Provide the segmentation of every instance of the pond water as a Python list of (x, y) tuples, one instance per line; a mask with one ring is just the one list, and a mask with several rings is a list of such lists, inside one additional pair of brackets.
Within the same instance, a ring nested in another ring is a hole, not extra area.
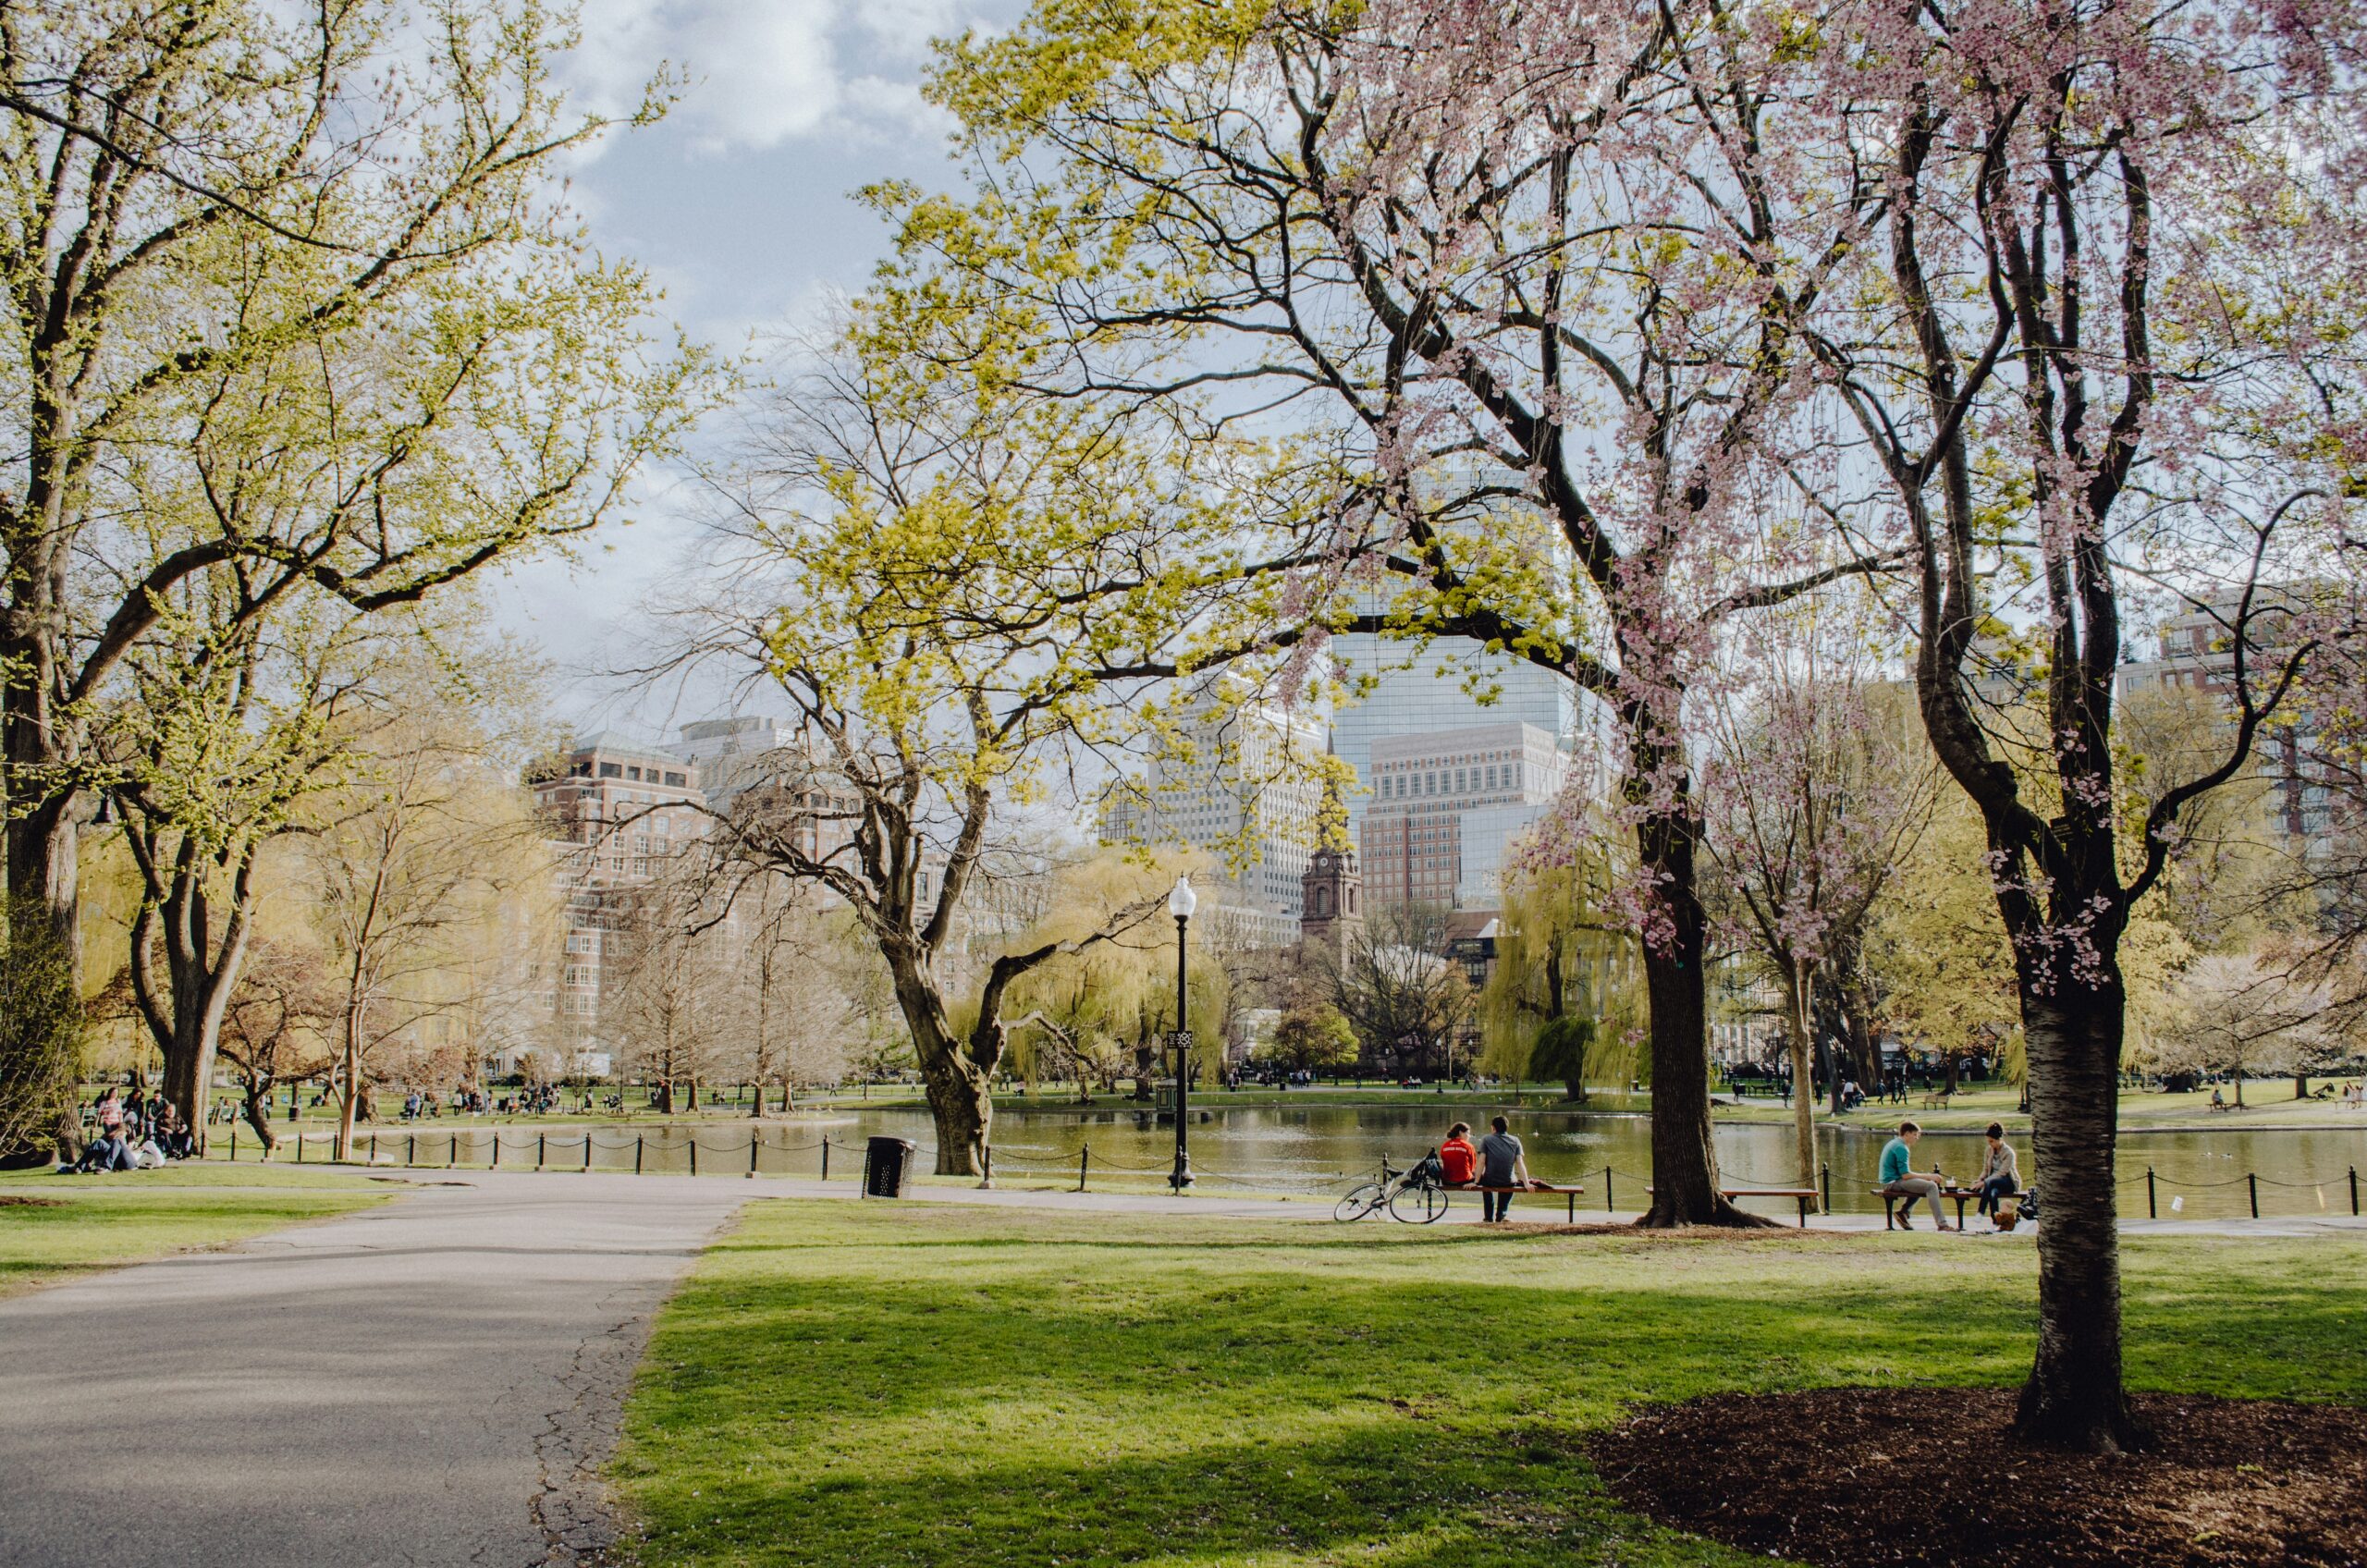
[[(2123, 1132), (2121, 1211), (2135, 1217), (2147, 1213), (2146, 1169), (2154, 1170), (2154, 1200), (2163, 1218), (2238, 1218), (2250, 1213), (2247, 1175), (2257, 1175), (2263, 1217), (2350, 1213), (2352, 1170), (2367, 1166), (2367, 1116), (2356, 1129)], [(1435, 1145), (1456, 1116), (1485, 1124), (1469, 1107), (1225, 1106), (1220, 1095), (1192, 1111), (1191, 1157), (1206, 1191), (1264, 1191), (1310, 1196), (1333, 1194), (1371, 1174), (1385, 1156), (1402, 1167)], [(1173, 1129), (1122, 1101), (1093, 1109), (999, 1109), (992, 1129), (998, 1174), (1010, 1178), (1073, 1176), (1086, 1150), (1094, 1187), (1154, 1185), (1171, 1162)], [(1538, 1178), (1586, 1185), (1585, 1207), (1603, 1205), (1605, 1167), (1611, 1168), (1611, 1196), (1621, 1209), (1640, 1209), (1650, 1167), (1648, 1121), (1641, 1115), (1534, 1109), (1508, 1111)], [(935, 1139), (925, 1109), (840, 1107), (786, 1122), (765, 1122), (754, 1162), (764, 1173), (816, 1174), (828, 1135), (832, 1179), (857, 1174), (862, 1139), (874, 1133), (906, 1137), (927, 1149)], [(1787, 1124), (1721, 1124), (1714, 1138), (1725, 1179), (1736, 1184), (1790, 1185), (1793, 1136)], [(1821, 1125), (1820, 1159), (1829, 1167), (1835, 1208), (1878, 1212), (1873, 1185), (1884, 1133)], [(596, 1128), (592, 1160), (600, 1169), (689, 1170), (694, 1129), (684, 1125)], [(488, 1163), (494, 1129), (423, 1123), (413, 1152), (422, 1163)], [(1983, 1153), (1979, 1133), (1932, 1130), (1918, 1145), (1917, 1165), (1967, 1180), (1978, 1174)], [(711, 1121), (695, 1129), (697, 1168), (705, 1174), (747, 1170), (752, 1156), (747, 1128)], [(584, 1158), (577, 1131), (552, 1132), (544, 1149), (532, 1131), (502, 1132), (501, 1162), (573, 1166)], [(2025, 1179), (2042, 1182), (2024, 1137), (2018, 1140)], [(1790, 1214), (1787, 1202), (1748, 1206)]]

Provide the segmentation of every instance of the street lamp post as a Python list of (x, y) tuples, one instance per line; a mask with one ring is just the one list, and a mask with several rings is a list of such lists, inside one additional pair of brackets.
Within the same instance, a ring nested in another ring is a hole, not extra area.
[(1187, 1116), (1189, 1054), (1192, 1040), (1187, 1013), (1187, 924), (1197, 904), (1187, 876), (1180, 876), (1168, 900), (1168, 910), (1175, 919), (1178, 936), (1177, 964), (1178, 1010), (1177, 1027), (1171, 1038), (1176, 1059), (1174, 1104), (1175, 1137), (1175, 1159), (1170, 1185), (1179, 1194), (1195, 1182), (1189, 1166)]

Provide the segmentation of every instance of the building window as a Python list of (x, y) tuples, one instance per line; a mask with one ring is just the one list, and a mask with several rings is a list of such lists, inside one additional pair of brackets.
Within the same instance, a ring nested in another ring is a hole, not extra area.
[(620, 765), (607, 763), (598, 764), (598, 776), (605, 778), (620, 778), (623, 773)]

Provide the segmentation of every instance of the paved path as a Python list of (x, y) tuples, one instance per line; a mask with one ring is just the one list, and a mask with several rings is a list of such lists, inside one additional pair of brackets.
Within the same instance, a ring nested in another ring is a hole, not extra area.
[[(652, 1313), (702, 1247), (750, 1196), (853, 1200), (855, 1184), (800, 1179), (415, 1170), (400, 1176), (418, 1189), (387, 1207), (259, 1238), (232, 1252), (179, 1256), (0, 1303), (0, 1568), (78, 1568), (93, 1562), (194, 1568), (521, 1568), (576, 1563), (608, 1539), (596, 1481)], [(929, 1201), (1008, 1207), (1328, 1223), (1331, 1205), (1200, 1194), (1185, 1197), (927, 1185), (915, 1195)], [(2131, 1232), (2238, 1235), (2367, 1234), (2348, 1219), (2332, 1221), (2128, 1222)], [(1819, 1219), (1819, 1229), (1879, 1229), (1879, 1215)], [(1539, 1197), (1527, 1219), (1560, 1220), (1561, 1211)], [(1476, 1206), (1459, 1202), (1447, 1221), (1475, 1222)], [(1582, 1223), (1633, 1219), (1581, 1210)]]
[(94, 1563), (197, 1568), (449, 1568), (572, 1563), (605, 1538), (594, 1480), (654, 1307), (755, 1183), (676, 1178), (473, 1176), (466, 1186), (431, 1185), (377, 1210), (279, 1232), (227, 1253), (178, 1256), (0, 1304), (0, 1565), (38, 1568)]

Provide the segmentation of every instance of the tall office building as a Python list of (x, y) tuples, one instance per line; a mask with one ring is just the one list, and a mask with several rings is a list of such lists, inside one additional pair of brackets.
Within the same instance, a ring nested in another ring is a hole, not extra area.
[(1507, 655), (1492, 654), (1466, 640), (1441, 639), (1424, 647), (1367, 632), (1336, 637), (1330, 645), (1333, 660), (1352, 690), (1370, 680), (1370, 692), (1342, 704), (1334, 717), (1333, 744), (1338, 755), (1354, 768), (1361, 788), (1347, 799), (1352, 838), (1364, 814), (1380, 798), (1375, 788), (1375, 744), (1385, 737), (1435, 736), (1468, 729), (1512, 724), (1533, 727), (1565, 750), (1574, 745), (1581, 721), (1576, 689), (1559, 675)]
[(1380, 736), (1372, 741), (1370, 789), (1358, 833), (1366, 896), (1375, 907), (1423, 903), (1478, 909), (1498, 907), (1507, 847), (1520, 832), (1548, 812), (1570, 778), (1571, 758), (1556, 733), (1516, 720), (1426, 733)]
[(1323, 745), (1323, 729), (1310, 718), (1257, 701), (1243, 702), (1232, 684), (1220, 680), (1187, 697), (1177, 717), (1177, 746), (1154, 759), (1145, 777), (1115, 784), (1103, 799), (1101, 832), (1107, 841), (1150, 846), (1177, 845), (1205, 850), (1227, 864), (1229, 918), (1257, 938), (1281, 945), (1295, 940), (1302, 904), (1302, 882), (1314, 845), (1319, 787), (1309, 766)]
[(600, 1033), (604, 983), (612, 977), (622, 912), (629, 898), (704, 837), (707, 823), (689, 760), (610, 731), (576, 741), (558, 766), (528, 780), (559, 852), (559, 872), (567, 921), (563, 954), (546, 973), (539, 1004), (573, 1070), (605, 1077), (612, 1065)]

